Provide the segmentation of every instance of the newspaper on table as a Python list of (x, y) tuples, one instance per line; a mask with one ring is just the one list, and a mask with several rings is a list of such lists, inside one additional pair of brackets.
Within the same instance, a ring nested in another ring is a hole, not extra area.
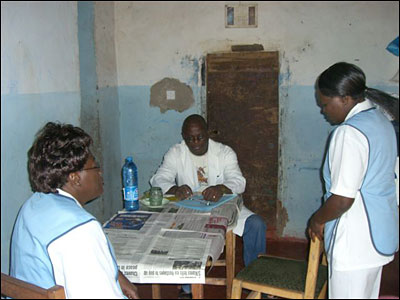
[(237, 223), (238, 217), (243, 205), (243, 199), (241, 195), (238, 195), (238, 196), (228, 202), (227, 202), (222, 205), (215, 208), (211, 211), (211, 214), (217, 216), (223, 216), (227, 218), (228, 220), (228, 230), (233, 230)]
[[(243, 199), (241, 195), (237, 195), (232, 200), (232, 198), (227, 202), (223, 203), (223, 205), (213, 208), (210, 215), (219, 216), (225, 216), (228, 220), (228, 230), (232, 229), (236, 226), (239, 214), (242, 208), (243, 204)], [(168, 212), (173, 212), (181, 214), (208, 214), (211, 212), (188, 208), (183, 206), (179, 207), (173, 202), (169, 202), (162, 211), (163, 213)]]
[(205, 268), (209, 256), (214, 262), (223, 251), (225, 240), (225, 235), (230, 222), (237, 222), (229, 218), (237, 218), (237, 210), (234, 200), (227, 207), (230, 212), (225, 212), (223, 208), (227, 203), (220, 207), (221, 211), (203, 212), (194, 212), (194, 210), (176, 206), (170, 203), (163, 209), (162, 213), (142, 211), (129, 212), (121, 211), (104, 224), (103, 228), (113, 246), (119, 269), (130, 281), (140, 283), (205, 283)]

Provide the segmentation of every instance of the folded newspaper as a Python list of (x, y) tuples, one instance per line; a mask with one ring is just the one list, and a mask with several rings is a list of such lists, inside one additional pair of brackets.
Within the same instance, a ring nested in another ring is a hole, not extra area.
[(229, 194), (223, 195), (219, 201), (215, 202), (210, 201), (206, 201), (201, 194), (199, 195), (195, 195), (189, 198), (175, 203), (175, 205), (193, 209), (203, 211), (210, 211), (215, 208), (236, 197), (237, 197), (237, 194)]

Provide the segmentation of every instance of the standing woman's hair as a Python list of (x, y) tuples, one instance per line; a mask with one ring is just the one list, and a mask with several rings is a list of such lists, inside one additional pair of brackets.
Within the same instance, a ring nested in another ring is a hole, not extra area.
[(61, 188), (67, 182), (68, 176), (71, 172), (81, 171), (91, 154), (89, 148), (92, 143), (92, 138), (79, 127), (75, 127), (69, 124), (60, 124), (49, 122), (37, 133), (36, 138), (32, 146), (28, 152), (28, 169), (31, 186), (34, 192), (53, 193), (57, 192), (56, 188)]
[(372, 101), (383, 109), (388, 113), (397, 121), (399, 120), (399, 112), (398, 99), (382, 91), (375, 89), (366, 87), (366, 77), (363, 71), (355, 65), (343, 62), (340, 62), (333, 65), (321, 73), (317, 81), (317, 87), (324, 96), (331, 97), (342, 97), (349, 96), (358, 102), (362, 102), (366, 98)]

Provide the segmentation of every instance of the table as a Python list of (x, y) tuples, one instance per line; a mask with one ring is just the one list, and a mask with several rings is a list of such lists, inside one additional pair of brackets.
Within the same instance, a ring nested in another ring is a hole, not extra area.
[[(171, 204), (156, 212), (146, 210), (146, 207), (141, 207), (141, 210), (127, 215), (127, 211), (121, 211), (104, 224), (105, 230), (114, 248), (120, 270), (133, 282), (152, 283), (153, 298), (157, 299), (161, 298), (160, 289), (160, 283), (171, 283), (180, 284), (187, 283), (192, 285), (192, 294), (194, 299), (204, 299), (204, 284), (226, 285), (227, 291), (227, 298), (230, 298), (232, 283), (235, 272), (235, 236), (232, 229), (236, 224), (238, 214), (243, 200), (239, 196), (217, 208), (213, 209), (209, 214), (196, 214), (191, 210), (183, 209)], [(226, 278), (210, 278), (205, 276), (205, 267), (211, 265), (210, 255), (214, 257), (214, 267), (225, 266), (226, 270)], [(174, 240), (174, 236), (182, 235), (188, 234), (195, 237), (190, 240), (190, 244), (199, 245), (195, 250), (179, 253), (183, 258), (176, 258), (180, 248), (174, 250), (174, 244), (181, 243), (179, 247), (185, 247), (187, 240), (181, 238)], [(136, 217), (129, 220), (131, 228), (137, 226), (135, 230), (126, 229), (122, 223), (115, 222), (118, 216)], [(225, 243), (225, 260), (216, 260), (222, 252)], [(159, 228), (153, 227), (159, 222), (155, 220), (167, 220)], [(197, 275), (190, 278), (179, 274), (190, 274), (190, 272)], [(188, 263), (191, 258), (187, 258), (189, 254), (198, 258)], [(221, 228), (224, 228), (225, 240), (220, 234)], [(160, 230), (156, 235), (151, 235), (152, 230)], [(197, 240), (196, 235), (206, 237)], [(170, 260), (174, 261), (170, 265), (166, 265)], [(174, 207), (176, 211), (170, 214)], [(224, 227), (220, 224), (229, 225)], [(183, 227), (179, 228), (183, 223)]]
[[(226, 291), (227, 299), (231, 299), (232, 285), (233, 279), (235, 275), (235, 242), (236, 236), (231, 229), (227, 232), (226, 239), (225, 260), (218, 260), (214, 263), (214, 267), (225, 266), (226, 270), (226, 278), (217, 278), (205, 277), (205, 284), (214, 285), (226, 285)], [(192, 293), (193, 299), (204, 299), (204, 284), (191, 284), (192, 289)], [(160, 284), (152, 284), (152, 293), (153, 299), (161, 299)], [(209, 261), (206, 265), (210, 265)]]

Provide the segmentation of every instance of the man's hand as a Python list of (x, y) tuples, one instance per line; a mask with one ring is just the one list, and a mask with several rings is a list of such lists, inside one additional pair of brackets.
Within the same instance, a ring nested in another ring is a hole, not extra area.
[(187, 198), (193, 195), (193, 193), (191, 189), (188, 185), (183, 185), (179, 187), (175, 190), (175, 196), (180, 200)]
[(222, 197), (223, 193), (223, 188), (219, 185), (215, 186), (211, 186), (205, 189), (202, 193), (203, 196), (206, 201), (211, 201), (215, 202), (219, 200)]
[(139, 296), (137, 287), (133, 284), (119, 271), (118, 280), (120, 284), (123, 294), (130, 299), (140, 299)]

